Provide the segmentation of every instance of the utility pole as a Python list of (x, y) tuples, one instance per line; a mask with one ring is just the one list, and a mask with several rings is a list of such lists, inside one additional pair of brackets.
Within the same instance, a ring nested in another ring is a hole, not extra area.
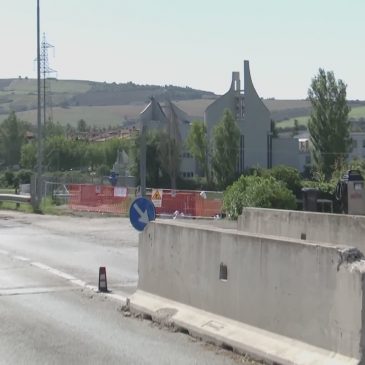
[(37, 166), (36, 185), (36, 189), (35, 210), (39, 210), (41, 202), (42, 196), (42, 167), (43, 161), (42, 136), (41, 109), (41, 78), (40, 65), (41, 61), (40, 52), (40, 9), (39, 0), (37, 0), (37, 92), (38, 96), (37, 111)]
[(140, 188), (141, 196), (144, 197), (146, 196), (146, 129), (145, 122), (143, 119), (141, 122), (141, 135), (140, 156)]

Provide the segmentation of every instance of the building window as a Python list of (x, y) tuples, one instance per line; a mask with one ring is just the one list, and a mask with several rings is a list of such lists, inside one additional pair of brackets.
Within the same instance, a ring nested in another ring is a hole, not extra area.
[(352, 150), (356, 149), (358, 145), (357, 140), (353, 139), (352, 140)]
[(183, 178), (190, 178), (194, 177), (194, 173), (192, 172), (182, 172), (181, 175)]
[(363, 140), (362, 143), (362, 147), (365, 148), (365, 140)]
[(182, 155), (183, 158), (192, 158), (192, 155), (188, 152), (183, 152)]
[(311, 163), (311, 156), (309, 155), (307, 156), (305, 156), (305, 163), (306, 165), (310, 165)]
[(309, 140), (307, 139), (299, 139), (299, 151), (302, 152), (308, 152), (309, 150)]

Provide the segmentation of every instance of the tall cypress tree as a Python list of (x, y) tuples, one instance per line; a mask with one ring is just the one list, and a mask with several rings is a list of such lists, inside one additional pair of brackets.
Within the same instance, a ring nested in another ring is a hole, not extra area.
[(350, 110), (346, 98), (346, 91), (347, 85), (341, 80), (336, 80), (333, 72), (327, 72), (323, 69), (319, 69), (319, 73), (312, 80), (310, 89), (308, 91), (308, 96), (312, 106), (312, 111), (308, 126), (311, 142), (313, 146), (313, 155), (316, 166), (329, 178), (335, 167), (336, 161), (342, 160), (347, 157), (351, 145), (350, 130), (350, 124), (348, 117)]
[(231, 112), (226, 108), (222, 120), (215, 126), (213, 133), (213, 148), (212, 165), (216, 181), (217, 181), (219, 188), (224, 189), (236, 179), (237, 175), (237, 163), (239, 155), (239, 145), (240, 131), (236, 122)]

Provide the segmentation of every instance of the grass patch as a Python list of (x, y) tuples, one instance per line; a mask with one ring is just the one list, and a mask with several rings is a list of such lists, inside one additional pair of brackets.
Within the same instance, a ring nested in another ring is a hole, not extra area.
[(15, 194), (15, 189), (13, 188), (0, 188), (0, 194)]
[[(82, 93), (88, 91), (91, 87), (91, 83), (87, 81), (71, 80), (57, 80), (54, 79), (50, 80), (49, 79), (52, 92), (57, 93), (65, 93), (65, 92), (74, 94), (75, 93)], [(8, 87), (4, 88), (4, 90), (11, 91), (15, 91), (16, 93), (27, 92), (37, 92), (37, 79), (14, 79)]]
[[(66, 126), (68, 123), (76, 128), (78, 120), (84, 119), (88, 125), (92, 126), (101, 127), (115, 126), (120, 124), (125, 117), (130, 118), (136, 118), (143, 109), (145, 105), (122, 105), (118, 106), (85, 106), (65, 108), (57, 107), (53, 108), (53, 120), (61, 123), (59, 124)], [(30, 111), (18, 112), (16, 114), (19, 119), (27, 121), (35, 125), (37, 118), (37, 110), (28, 110)], [(9, 116), (3, 113), (0, 117), (0, 123)]]
[(33, 209), (30, 203), (19, 203), (11, 202), (7, 201), (3, 202), (0, 201), (0, 210), (6, 210), (17, 211), (27, 213), (33, 213)]
[[(293, 128), (295, 119), (298, 120), (298, 124), (307, 126), (309, 118), (309, 115), (306, 116), (298, 117), (276, 122), (276, 127), (281, 128), (289, 128), (289, 127)], [(349, 118), (359, 119), (361, 118), (365, 118), (365, 106), (359, 106), (361, 107), (356, 107), (352, 108), (349, 114)]]
[(276, 127), (279, 128), (293, 128), (294, 126), (294, 121), (297, 120), (299, 125), (302, 125), (307, 126), (308, 122), (309, 116), (303, 116), (305, 117), (301, 117), (293, 118), (275, 123)]
[(360, 119), (361, 118), (365, 118), (365, 106), (361, 106), (361, 107), (352, 108), (349, 115), (350, 118)]

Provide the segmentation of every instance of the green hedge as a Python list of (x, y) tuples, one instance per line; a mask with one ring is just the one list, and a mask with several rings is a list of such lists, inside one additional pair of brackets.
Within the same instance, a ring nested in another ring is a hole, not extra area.
[(243, 207), (257, 207), (283, 209), (296, 209), (296, 198), (292, 191), (287, 188), (284, 183), (277, 180), (271, 176), (241, 176), (240, 178), (224, 191), (223, 206), (224, 212), (232, 219), (236, 219), (242, 212)]

